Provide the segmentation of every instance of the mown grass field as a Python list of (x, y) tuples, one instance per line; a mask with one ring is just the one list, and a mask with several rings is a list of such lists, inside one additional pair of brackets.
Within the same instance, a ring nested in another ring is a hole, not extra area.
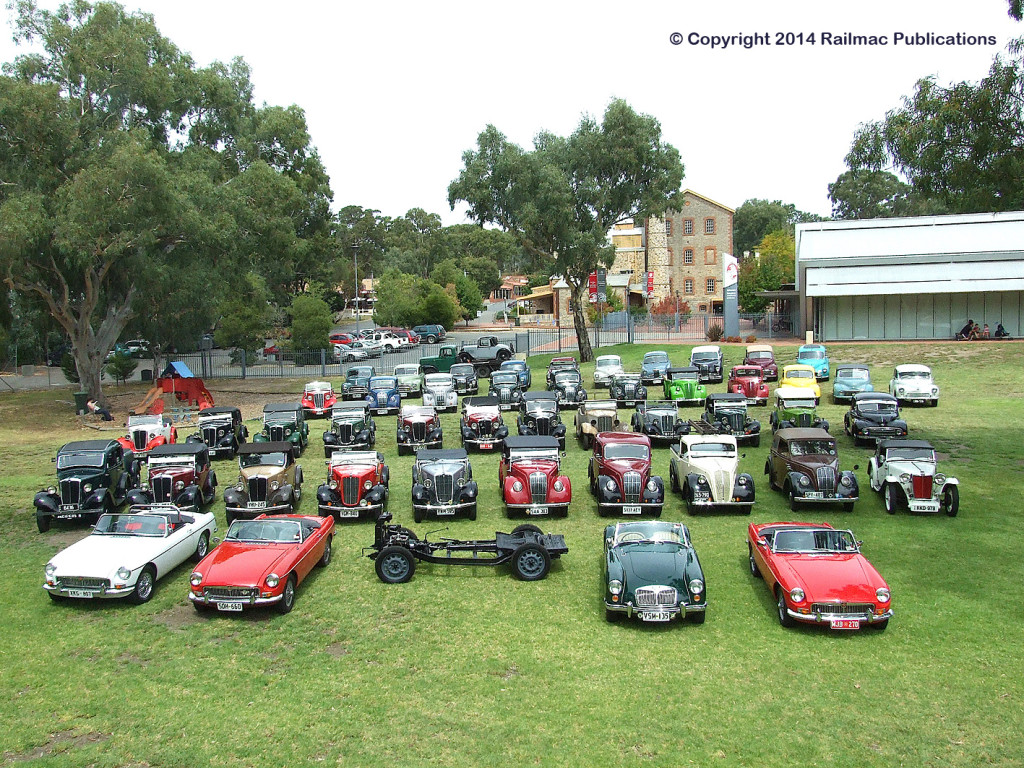
[[(153, 601), (140, 607), (113, 601), (53, 605), (41, 588), (46, 559), (84, 533), (80, 525), (57, 525), (47, 534), (36, 533), (31, 496), (52, 479), (55, 448), (67, 440), (91, 438), (53, 392), (0, 395), (0, 556), (6, 582), (0, 665), (0, 765), (78, 766), (527, 765), (582, 766), (1018, 766), (1024, 764), (1024, 680), (1021, 501), (1024, 484), (1024, 346), (1019, 343), (830, 345), (831, 361), (868, 362), (877, 388), (884, 390), (895, 362), (930, 363), (942, 390), (939, 408), (905, 408), (912, 436), (931, 440), (943, 456), (942, 471), (961, 479), (959, 517), (888, 515), (865, 481), (868, 449), (840, 436), (841, 465), (860, 465), (862, 496), (852, 514), (824, 507), (799, 516), (852, 528), (892, 589), (896, 615), (885, 632), (832, 633), (818, 628), (781, 629), (767, 588), (747, 572), (744, 536), (747, 522), (794, 519), (781, 494), (769, 492), (762, 472), (769, 441), (745, 450), (744, 468), (754, 475), (758, 496), (753, 515), (688, 517), (679, 496), (670, 499), (663, 518), (688, 523), (708, 580), (709, 614), (705, 625), (606, 624), (601, 601), (601, 535), (604, 526), (586, 486), (586, 454), (570, 439), (565, 464), (575, 487), (569, 518), (542, 522), (544, 529), (565, 534), (570, 550), (543, 583), (519, 583), (505, 570), (419, 565), (412, 583), (390, 586), (380, 583), (360, 549), (372, 542), (372, 523), (339, 525), (333, 563), (304, 582), (292, 614), (197, 615), (186, 601), (188, 565), (159, 581)], [(472, 457), (481, 490), (479, 520), (448, 523), (450, 536), (482, 539), (518, 524), (505, 518), (497, 486), (497, 456)], [(421, 533), (442, 525), (413, 525), (409, 498), (411, 457), (396, 456), (393, 417), (379, 419), (378, 444), (392, 468), (391, 511)], [(313, 422), (302, 510), (315, 510), (315, 489), (324, 476), (320, 422)], [(844, 406), (832, 406), (827, 383), (821, 410), (840, 434)], [(647, 346), (613, 348), (634, 371)], [(457, 416), (446, 416), (446, 446), (457, 446)], [(222, 486), (235, 476), (230, 461), (216, 462)], [(655, 467), (667, 479), (667, 449), (656, 450)], [(537, 384), (549, 357), (531, 358)], [(675, 363), (686, 359), (690, 347), (668, 348)], [(739, 363), (743, 347), (729, 347), (726, 364)], [(781, 362), (791, 362), (796, 347), (778, 347)], [(756, 409), (766, 428), (768, 409)]]

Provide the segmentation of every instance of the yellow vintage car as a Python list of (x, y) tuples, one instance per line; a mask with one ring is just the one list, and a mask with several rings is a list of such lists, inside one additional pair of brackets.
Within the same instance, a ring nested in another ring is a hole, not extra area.
[(816, 381), (815, 369), (811, 365), (797, 364), (785, 365), (779, 380), (779, 387), (785, 386), (807, 388), (813, 391), (816, 400), (820, 400), (821, 394), (820, 388)]

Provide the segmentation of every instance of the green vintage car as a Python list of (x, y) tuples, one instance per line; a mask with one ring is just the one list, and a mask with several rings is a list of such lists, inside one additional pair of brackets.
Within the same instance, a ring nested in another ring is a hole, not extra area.
[(604, 535), (605, 571), (605, 592), (604, 599), (607, 621), (616, 621), (624, 616), (636, 617), (645, 622), (667, 622), (678, 617), (688, 617), (693, 623), (702, 624), (705, 620), (707, 599), (704, 575), (687, 527), (679, 523), (656, 521), (635, 521), (606, 526)]
[(702, 406), (707, 396), (707, 387), (699, 381), (699, 368), (692, 366), (668, 369), (663, 382), (664, 398), (675, 401), (678, 405), (697, 405)]
[(769, 418), (773, 433), (780, 429), (799, 427), (804, 428), (816, 427), (828, 431), (829, 423), (817, 415), (814, 395), (812, 391), (805, 387), (792, 387), (782, 386), (775, 390), (776, 401), (774, 409)]
[(414, 363), (412, 364), (401, 364), (394, 367), (393, 375), (398, 379), (398, 389), (402, 398), (413, 396), (422, 396), (423, 376), (419, 364)]
[(253, 442), (289, 442), (294, 446), (297, 454), (301, 454), (308, 442), (309, 427), (304, 418), (304, 413), (301, 403), (271, 403), (264, 406), (263, 413), (264, 426), (262, 431), (252, 438)]

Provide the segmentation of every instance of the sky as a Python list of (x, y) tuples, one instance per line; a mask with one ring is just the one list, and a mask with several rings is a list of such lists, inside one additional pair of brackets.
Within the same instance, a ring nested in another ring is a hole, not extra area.
[[(857, 3), (744, 0), (724, 2), (535, 2), (345, 2), (238, 0), (125, 0), (125, 8), (153, 14), (159, 30), (201, 65), (243, 57), (251, 67), (257, 103), (303, 107), (312, 139), (330, 175), (335, 209), (356, 204), (396, 218), (415, 206), (440, 215), (445, 224), (465, 223), (464, 208), (448, 206), (447, 186), (462, 170), (462, 154), (489, 123), (527, 148), (540, 129), (568, 136), (586, 113), (599, 119), (611, 99), (624, 98), (635, 110), (658, 118), (666, 141), (678, 149), (685, 167), (683, 186), (734, 209), (750, 198), (778, 199), (819, 215), (830, 215), (827, 187), (845, 168), (844, 159), (857, 126), (899, 106), (921, 77), (932, 76), (941, 84), (980, 80), (1011, 38), (1024, 35), (1024, 25), (1007, 18), (1007, 0), (978, 0), (969, 4), (939, 0), (863, 0)], [(995, 45), (910, 45), (894, 37), (930, 34), (995, 37)], [(10, 37), (10, 9), (4, 6), (0, 61), (10, 61), (18, 52)], [(885, 37), (886, 45), (824, 45), (823, 32), (834, 41), (848, 35)], [(761, 35), (756, 44), (711, 45), (707, 38)], [(58, 2), (38, 0), (40, 7), (56, 9)]]

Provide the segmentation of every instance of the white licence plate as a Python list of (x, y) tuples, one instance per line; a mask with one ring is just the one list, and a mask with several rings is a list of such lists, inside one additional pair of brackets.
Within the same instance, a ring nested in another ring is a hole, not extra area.
[(246, 503), (248, 509), (264, 509), (267, 505), (267, 501), (250, 501)]
[(436, 510), (436, 515), (441, 516), (450, 516), (455, 514), (455, 509), (451, 507), (444, 507)]
[(528, 515), (547, 515), (549, 511), (546, 506), (533, 506), (526, 510)]
[(359, 510), (352, 508), (339, 508), (338, 511), (338, 518), (357, 518), (359, 515)]
[(375, 410), (378, 415), (387, 415), (388, 413), (388, 409), (386, 408), (379, 408)]
[(218, 602), (216, 605), (218, 611), (233, 612), (243, 612), (243, 602)]
[(823, 499), (825, 495), (821, 492), (807, 492), (802, 496), (807, 499)]
[(493, 444), (489, 442), (481, 442), (479, 445), (479, 449), (484, 450), (489, 450), (493, 448)]
[(622, 509), (622, 514), (629, 515), (638, 515), (642, 514), (642, 507), (639, 505), (624, 505)]
[(830, 628), (836, 630), (855, 630), (860, 629), (860, 619), (832, 619), (830, 622)]
[(92, 598), (96, 595), (93, 591), (87, 590), (73, 589), (69, 589), (68, 592), (68, 596), (74, 598)]
[(63, 504), (59, 506), (61, 511), (78, 511), (78, 505), (70, 504)]
[(642, 621), (651, 622), (669, 622), (672, 615), (664, 611), (638, 611), (638, 616)]

